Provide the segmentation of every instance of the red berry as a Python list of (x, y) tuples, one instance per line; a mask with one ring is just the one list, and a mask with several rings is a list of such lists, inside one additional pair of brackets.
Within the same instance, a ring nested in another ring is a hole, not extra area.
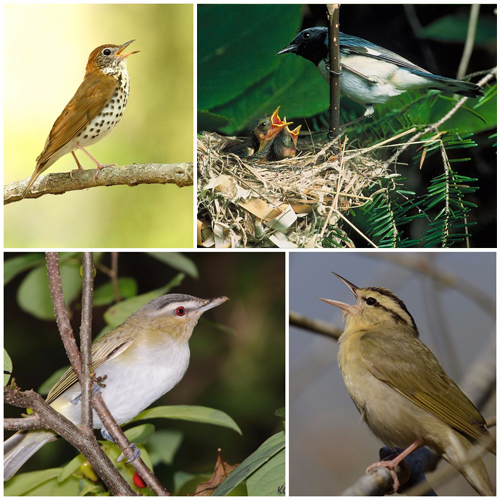
[(144, 488), (147, 486), (146, 484), (136, 471), (134, 471), (133, 481), (135, 486), (139, 488)]

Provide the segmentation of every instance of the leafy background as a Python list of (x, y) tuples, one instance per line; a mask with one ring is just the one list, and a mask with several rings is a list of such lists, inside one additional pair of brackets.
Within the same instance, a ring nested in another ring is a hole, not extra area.
[[(155, 466), (155, 473), (170, 491), (193, 493), (196, 486), (211, 475), (220, 446), (225, 461), (232, 464), (241, 462), (273, 435), (283, 430), (283, 418), (275, 417), (275, 411), (285, 405), (285, 328), (284, 255), (271, 253), (119, 253), (119, 272), (123, 297), (132, 297), (157, 290), (174, 280), (173, 292), (190, 294), (201, 297), (229, 296), (230, 300), (202, 317), (190, 342), (191, 354), (190, 366), (182, 382), (154, 405), (191, 405), (204, 406), (226, 412), (242, 430), (242, 436), (227, 428), (175, 420), (158, 419), (139, 422), (155, 425), (157, 434), (146, 445)], [(17, 383), (22, 389), (37, 388), (59, 368), (68, 364), (53, 318), (47, 287), (43, 253), (22, 254), (8, 253), (5, 259), (5, 327), (4, 344), (12, 359)], [(81, 280), (79, 276), (80, 254), (61, 254), (63, 284), (75, 334), (79, 330)], [(22, 471), (45, 469), (60, 466), (75, 457), (75, 449), (61, 440), (44, 446), (25, 466)], [(94, 338), (113, 317), (112, 294), (108, 279), (98, 267), (96, 279), (96, 297), (93, 318)], [(95, 254), (95, 260), (109, 267), (110, 254)], [(4, 413), (8, 417), (19, 416), (19, 409), (7, 406)]]
[[(11, 5), (4, 7), (4, 180), (6, 184), (30, 176), (52, 126), (82, 81), (89, 54), (97, 46), (108, 43), (119, 44), (136, 38), (130, 49), (141, 51), (127, 60), (132, 89), (124, 117), (110, 136), (89, 148), (89, 152), (102, 163), (172, 163), (193, 161), (193, 5), (63, 5)], [(10, 248), (165, 247), (193, 247), (192, 188), (178, 188), (172, 185), (143, 185), (132, 188), (121, 186), (86, 190), (14, 203), (5, 208), (4, 219), (5, 246)], [(45, 173), (68, 172), (76, 167), (72, 155), (65, 155)], [(77, 153), (84, 168), (95, 168), (95, 164), (82, 153)]]
[[(288, 44), (301, 29), (326, 24), (325, 5), (236, 5), (198, 5), (198, 130), (216, 131), (230, 135), (247, 133), (255, 119), (281, 106), (280, 115), (314, 130), (326, 127), (325, 112), (329, 105), (329, 92), (327, 86), (312, 63), (292, 54), (276, 56), (277, 52)], [(456, 77), (465, 39), (470, 5), (407, 5), (343, 4), (340, 11), (340, 28), (342, 32), (361, 37), (402, 55), (418, 65), (443, 76)], [(474, 185), (480, 188), (466, 200), (479, 206), (469, 217), (469, 222), (475, 225), (472, 244), (477, 247), (496, 247), (496, 125), (497, 121), (496, 86), (493, 82), (488, 89), (488, 98), (479, 103), (473, 99), (440, 129), (446, 130), (455, 129), (457, 134), (448, 137), (457, 143), (447, 150), (456, 172), (478, 180)], [(351, 146), (366, 146), (411, 126), (431, 123), (444, 115), (456, 103), (453, 98), (432, 92), (419, 91), (406, 93), (382, 105), (376, 105), (374, 119), (361, 123), (348, 133)], [(468, 73), (496, 67), (496, 19), (493, 4), (481, 6), (476, 40)], [(398, 172), (407, 179), (404, 187), (415, 192), (417, 198), (424, 195), (433, 178), (442, 173), (439, 155), (427, 156), (422, 169), (418, 169), (422, 151), (411, 150), (400, 157)], [(344, 123), (363, 113), (364, 108), (342, 97), (341, 108)], [(426, 221), (415, 220), (409, 231), (412, 239), (422, 238), (427, 228)], [(358, 211), (354, 223), (365, 232), (370, 226), (366, 215)], [(473, 146), (463, 151), (460, 141), (473, 133)], [(422, 27), (413, 33), (409, 19), (418, 21)], [(353, 231), (350, 236), (356, 244), (362, 244)], [(378, 157), (389, 154), (377, 152)], [(435, 217), (438, 211), (428, 213)], [(224, 24), (216, 21), (225, 18)]]

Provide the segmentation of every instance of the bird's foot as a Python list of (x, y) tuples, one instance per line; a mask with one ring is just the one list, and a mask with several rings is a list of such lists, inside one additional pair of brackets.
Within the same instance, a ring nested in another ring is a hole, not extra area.
[[(408, 480), (410, 476), (410, 472), (403, 459), (399, 458), (399, 454), (394, 454), (385, 458), (390, 460), (384, 460), (374, 463), (367, 468), (365, 472), (367, 474), (373, 470), (379, 467), (384, 467), (389, 469), (391, 473), (393, 480), (393, 494), (397, 492), (400, 486), (405, 484)], [(404, 481), (400, 484), (398, 477), (396, 473), (395, 468), (397, 465), (401, 465), (404, 473)]]
[[(129, 449), (129, 448), (133, 450), (133, 454), (131, 458), (126, 462), (127, 464), (135, 460), (140, 457), (140, 451), (138, 447), (133, 443), (131, 443), (129, 447), (126, 448)], [(125, 457), (124, 453), (122, 452), (120, 456), (116, 459), (117, 462), (121, 462)]]
[(96, 163), (97, 167), (97, 171), (94, 177), (95, 180), (97, 180), (98, 175), (101, 170), (105, 168), (113, 166), (117, 166), (117, 164), (116, 163), (110, 164), (104, 164)]
[(105, 427), (102, 427), (101, 430), (101, 434), (104, 439), (110, 441), (115, 444), (116, 444), (113, 438), (110, 433), (109, 433)]

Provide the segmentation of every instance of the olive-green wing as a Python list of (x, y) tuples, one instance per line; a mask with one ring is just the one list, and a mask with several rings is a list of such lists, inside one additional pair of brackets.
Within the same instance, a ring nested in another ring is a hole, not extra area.
[[(133, 338), (129, 338), (123, 341), (116, 328), (92, 345), (92, 368), (94, 371), (105, 362), (110, 360), (124, 352), (133, 343)], [(73, 369), (69, 368), (58, 381), (51, 390), (48, 395), (46, 401), (50, 404), (69, 388), (79, 381)]]
[[(368, 332), (360, 340), (361, 354), (366, 365), (375, 377), (384, 382), (414, 403), (437, 417), (448, 424), (456, 430), (471, 439), (480, 441), (487, 433), (486, 425), (483, 417), (468, 398), (448, 376), (433, 353), (418, 338), (409, 336), (394, 336), (381, 332)], [(487, 450), (495, 454), (495, 449), (489, 443)]]

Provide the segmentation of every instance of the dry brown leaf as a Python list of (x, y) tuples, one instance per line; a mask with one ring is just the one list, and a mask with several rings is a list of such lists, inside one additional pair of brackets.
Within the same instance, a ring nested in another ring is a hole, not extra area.
[(223, 461), (221, 449), (219, 447), (218, 452), (218, 457), (215, 466), (214, 471), (209, 481), (199, 484), (196, 489), (194, 496), (212, 496), (214, 492), (218, 487), (227, 477), (233, 470), (237, 468), (239, 464), (231, 465)]

